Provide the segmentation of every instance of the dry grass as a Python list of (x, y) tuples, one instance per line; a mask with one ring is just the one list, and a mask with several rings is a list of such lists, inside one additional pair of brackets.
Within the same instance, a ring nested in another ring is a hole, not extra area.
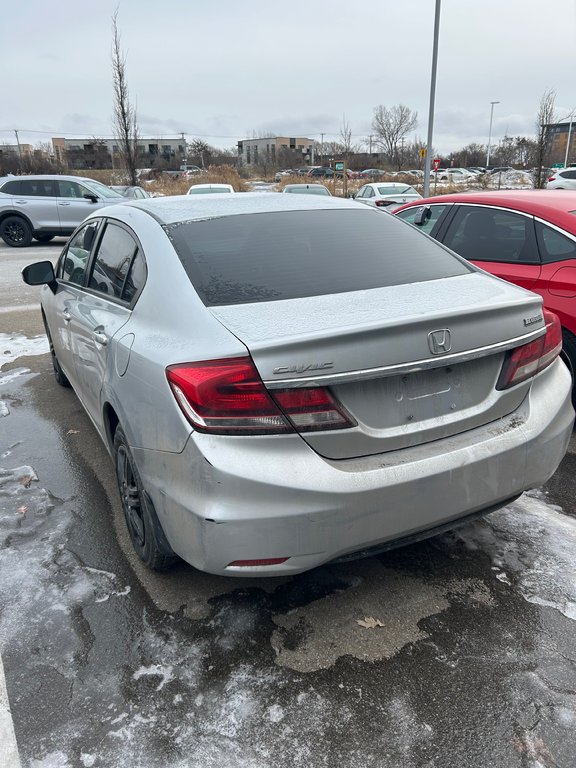
[[(191, 185), (202, 183), (224, 183), (231, 184), (236, 192), (248, 191), (248, 185), (238, 174), (236, 168), (226, 165), (221, 166), (210, 166), (205, 173), (193, 175), (186, 177), (175, 177), (160, 173), (143, 175), (139, 182), (152, 194), (167, 196), (186, 194)], [(115, 170), (98, 170), (88, 169), (84, 171), (70, 171), (71, 175), (87, 177), (108, 185), (128, 183), (123, 172)]]

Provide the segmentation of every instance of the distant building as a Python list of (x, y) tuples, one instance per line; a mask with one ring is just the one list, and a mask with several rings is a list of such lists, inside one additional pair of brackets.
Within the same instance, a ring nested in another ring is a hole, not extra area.
[(19, 156), (30, 156), (34, 153), (34, 149), (33, 145), (29, 144), (20, 143), (20, 145), (16, 144), (0, 144), (0, 156), (6, 156), (13, 157), (14, 155)]
[[(120, 151), (118, 141), (114, 139), (101, 139), (97, 138), (89, 139), (72, 139), (60, 137), (54, 137), (52, 141), (55, 159), (60, 162), (74, 168), (113, 168), (120, 164)], [(177, 168), (186, 158), (188, 149), (185, 139), (147, 138), (138, 138), (138, 166), (148, 168), (173, 166)]]
[(313, 139), (298, 137), (268, 137), (264, 138), (244, 139), (238, 142), (238, 157), (239, 165), (244, 166), (280, 165), (288, 167), (293, 165), (298, 166), (314, 164), (315, 143)]
[(554, 163), (563, 162), (566, 156), (566, 151), (569, 134), (570, 136), (570, 145), (568, 153), (568, 165), (572, 162), (576, 162), (576, 118), (571, 123), (568, 121), (547, 125), (547, 139), (550, 162)]

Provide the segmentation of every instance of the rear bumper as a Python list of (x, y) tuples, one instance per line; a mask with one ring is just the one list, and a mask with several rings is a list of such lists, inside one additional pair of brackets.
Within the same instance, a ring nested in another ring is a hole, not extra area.
[[(295, 574), (352, 553), (445, 526), (471, 514), (494, 510), (527, 489), (541, 485), (553, 474), (565, 453), (575, 417), (570, 401), (571, 378), (564, 364), (558, 361), (536, 378), (525, 401), (513, 414), (489, 425), (421, 446), (353, 460), (331, 461), (319, 457), (297, 436), (225, 438), (194, 433), (181, 454), (134, 449), (136, 462), (173, 550), (195, 567), (212, 573), (243, 576)], [(229, 568), (231, 561), (289, 557), (283, 565)]]

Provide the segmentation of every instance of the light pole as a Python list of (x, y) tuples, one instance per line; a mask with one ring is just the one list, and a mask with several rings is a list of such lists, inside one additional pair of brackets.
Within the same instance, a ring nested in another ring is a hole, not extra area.
[(490, 159), (491, 139), (492, 129), (493, 117), (494, 105), (501, 103), (498, 101), (492, 101), (491, 104), (490, 122), (489, 127), (489, 133), (487, 149), (486, 167), (488, 168)]
[(431, 155), (432, 151), (433, 129), (435, 98), (437, 63), (438, 51), (439, 31), (441, 0), (436, 0), (433, 40), (433, 50), (429, 107), (428, 128), (426, 151), (424, 175), (423, 196), (428, 198), (429, 194), (432, 156)]
[(564, 163), (564, 168), (568, 167), (568, 161), (570, 142), (571, 141), (572, 125), (574, 113), (576, 110), (572, 110), (569, 116), (570, 120), (566, 148)]

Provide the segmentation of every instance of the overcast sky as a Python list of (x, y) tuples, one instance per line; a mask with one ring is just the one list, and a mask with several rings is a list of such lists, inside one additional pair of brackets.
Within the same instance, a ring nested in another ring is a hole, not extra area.
[[(426, 138), (435, 0), (286, 0), (282, 2), (245, 0), (120, 0), (119, 19), (131, 98), (137, 105), (141, 136), (198, 136), (217, 146), (231, 147), (255, 131), (314, 138), (336, 139), (345, 118), (358, 142), (370, 135), (374, 106), (403, 103), (419, 113), (416, 135)], [(499, 101), (494, 110), (493, 137), (495, 142), (504, 135), (532, 135), (539, 100), (545, 88), (555, 88), (558, 119), (576, 108), (576, 0), (442, 0), (434, 144), (441, 153), (456, 149), (472, 141), (487, 142), (491, 101)], [(55, 137), (112, 136), (111, 19), (118, 0), (92, 2), (31, 0), (2, 0), (0, 66), (2, 89), (0, 112), (0, 143), (14, 143), (17, 128), (22, 142), (35, 143)]]

